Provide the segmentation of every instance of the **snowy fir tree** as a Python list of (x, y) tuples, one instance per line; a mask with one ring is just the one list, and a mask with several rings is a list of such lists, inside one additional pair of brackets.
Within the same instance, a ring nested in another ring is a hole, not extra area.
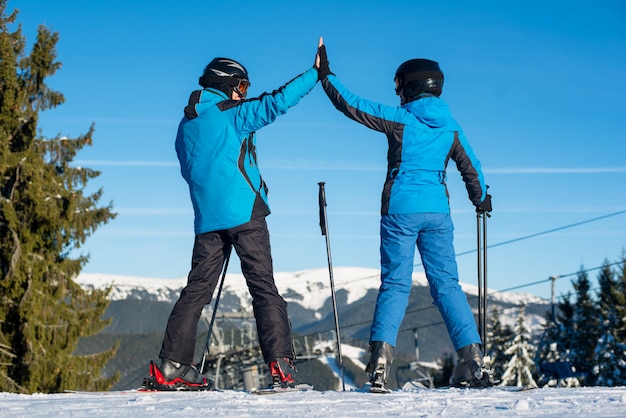
[(568, 340), (568, 333), (567, 328), (560, 323), (555, 323), (549, 322), (545, 327), (544, 332), (537, 346), (537, 350), (536, 357), (540, 375), (537, 382), (541, 386), (546, 386), (581, 387), (581, 380), (577, 377), (571, 376), (558, 379), (552, 373), (544, 371), (544, 368), (552, 363), (568, 363), (571, 373), (576, 374), (576, 369), (571, 365), (570, 358), (570, 350), (564, 347), (563, 342)]
[(502, 385), (506, 386), (529, 387), (538, 387), (533, 375), (535, 369), (534, 356), (534, 348), (531, 342), (530, 330), (525, 326), (525, 308), (522, 304), (519, 309), (519, 312), (513, 332), (513, 337), (504, 353), (510, 357), (501, 379)]
[(92, 143), (93, 126), (87, 134), (74, 139), (62, 138), (43, 139), (36, 134), (39, 112), (54, 108), (64, 102), (63, 94), (51, 90), (44, 81), (58, 70), (61, 64), (55, 61), (58, 35), (41, 25), (30, 54), (25, 54), (26, 41), (19, 26), (15, 27), (17, 10), (6, 16), (6, 0), (0, 0), (0, 331), (0, 391), (25, 392), (57, 392), (69, 389), (102, 390), (110, 387), (116, 378), (99, 378), (101, 370), (115, 352), (114, 348), (90, 355), (74, 356), (79, 338), (97, 333), (108, 324), (101, 318), (109, 303), (106, 291), (86, 292), (74, 280), (87, 260), (87, 256), (71, 257), (73, 253), (98, 226), (107, 222), (114, 217), (110, 207), (97, 207), (102, 191), (89, 195), (83, 193), (88, 181), (100, 174), (96, 171), (71, 166), (72, 158), (83, 147)]
[(575, 328), (574, 317), (574, 307), (571, 302), (572, 295), (569, 293), (562, 297), (554, 316), (552, 312), (546, 313), (544, 330), (537, 345), (536, 359), (539, 375), (538, 384), (542, 386), (546, 385), (550, 386), (577, 387), (581, 386), (581, 381), (576, 377), (569, 377), (561, 379), (555, 379), (553, 374), (548, 372), (546, 373), (542, 368), (544, 364), (563, 362), (569, 363), (574, 373), (575, 369), (571, 364), (570, 360), (572, 345), (572, 337)]
[(510, 326), (502, 324), (500, 320), (500, 311), (497, 305), (493, 305), (492, 314), (489, 318), (487, 326), (487, 342), (486, 353), (490, 359), (490, 367), (495, 377), (498, 379), (503, 375), (505, 366), (508, 360), (508, 356), (505, 354), (506, 344), (512, 340), (513, 336), (513, 331)]
[(572, 342), (570, 336), (573, 334), (575, 327), (574, 315), (575, 307), (571, 302), (572, 298), (571, 292), (566, 293), (568, 294), (563, 295), (558, 303), (558, 308), (556, 316), (556, 320), (557, 322), (563, 330), (560, 335), (561, 337), (560, 343), (569, 350)]
[(575, 290), (574, 317), (574, 329), (571, 335), (571, 356), (572, 364), (576, 370), (583, 372), (587, 374), (586, 385), (594, 385), (592, 374), (595, 363), (595, 344), (598, 340), (600, 336), (600, 314), (596, 304), (592, 297), (591, 290), (591, 284), (586, 271), (581, 267), (576, 279), (572, 284)]
[(626, 343), (626, 252), (622, 251), (621, 258), (616, 273), (616, 285), (614, 289), (614, 298), (616, 306), (617, 325), (616, 336), (619, 342)]
[(596, 357), (596, 362), (593, 371), (596, 386), (622, 386), (626, 384), (626, 363), (625, 359), (626, 351), (626, 344), (617, 342), (614, 336), (607, 329), (598, 341), (595, 351)]
[(598, 298), (601, 323), (601, 335), (596, 346), (593, 373), (596, 385), (603, 386), (617, 386), (626, 384), (626, 344), (618, 339), (619, 329), (621, 325), (618, 310), (620, 306), (620, 296), (624, 295), (620, 285), (619, 278), (614, 274), (608, 261), (605, 261), (598, 276), (598, 282), (600, 287)]

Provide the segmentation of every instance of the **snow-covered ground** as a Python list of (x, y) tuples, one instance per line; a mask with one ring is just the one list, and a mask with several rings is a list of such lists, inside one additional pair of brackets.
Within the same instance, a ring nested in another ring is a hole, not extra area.
[[(285, 417), (372, 417), (395, 416), (427, 417), (438, 416), (465, 417), (509, 417), (513, 416), (536, 417), (626, 417), (626, 387), (608, 388), (591, 387), (575, 388), (544, 388), (521, 391), (511, 387), (480, 389), (423, 389), (415, 388), (395, 391), (389, 394), (371, 394), (360, 389), (346, 377), (344, 392), (340, 381), (335, 391), (325, 391), (291, 392), (261, 396), (239, 391), (203, 392), (140, 392), (136, 391), (22, 395), (0, 392), (0, 417), (87, 417), (91, 418), (144, 416), (157, 417), (179, 416), (192, 417), (253, 417), (257, 418), (274, 416)], [(342, 343), (342, 354), (361, 367), (366, 367), (360, 361), (363, 350)], [(329, 365), (335, 376), (340, 377), (339, 368), (333, 360), (334, 356), (330, 354), (320, 360)]]
[[(0, 393), (0, 417), (87, 417), (91, 418), (144, 416), (157, 417), (181, 416), (190, 417), (333, 417), (372, 417), (395, 416), (428, 417), (439, 416), (462, 417), (594, 417), (626, 417), (626, 387), (607, 388), (595, 387), (569, 388), (543, 388), (520, 391), (510, 387), (481, 389), (424, 389), (414, 388), (395, 391), (389, 394), (370, 394), (360, 389), (346, 376), (345, 381), (346, 392), (342, 390), (341, 380), (335, 391), (291, 392), (262, 396), (240, 391), (202, 392), (141, 392), (135, 391), (22, 395), (9, 393)], [(364, 350), (342, 343), (342, 353), (363, 369), (365, 365), (359, 362)], [(319, 359), (327, 364), (336, 376), (341, 375), (332, 355)]]
[(616, 388), (570, 388), (566, 389), (544, 388), (520, 392), (510, 392), (503, 389), (442, 389), (406, 391), (397, 391), (387, 395), (366, 393), (354, 391), (294, 392), (262, 396), (241, 392), (230, 391), (220, 392), (179, 392), (175, 393), (121, 392), (23, 395), (0, 393), (0, 417), (118, 417), (146, 416), (155, 417), (179, 416), (194, 417), (325, 417), (441, 416), (464, 417), (476, 416), (485, 417), (508, 417), (512, 416), (535, 417), (626, 417), (626, 387)]
[[(626, 387), (610, 388), (544, 388), (521, 391), (511, 387), (480, 389), (422, 389), (414, 387), (385, 394), (371, 394), (357, 387), (351, 380), (345, 377), (345, 392), (340, 380), (335, 391), (290, 392), (263, 396), (241, 391), (199, 392), (141, 392), (135, 391), (21, 395), (0, 392), (0, 417), (87, 417), (91, 418), (144, 416), (157, 417), (181, 416), (190, 417), (318, 417), (322, 418), (403, 416), (418, 417), (448, 416), (453, 417), (573, 417), (626, 417)], [(362, 349), (342, 344), (343, 355), (364, 368), (359, 359), (363, 353)], [(338, 379), (341, 372), (330, 354), (320, 360), (328, 365)]]

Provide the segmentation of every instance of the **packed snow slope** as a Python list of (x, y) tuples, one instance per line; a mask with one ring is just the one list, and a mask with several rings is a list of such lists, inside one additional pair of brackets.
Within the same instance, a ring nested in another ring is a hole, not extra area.
[(123, 417), (141, 416), (160, 417), (176, 416), (195, 417), (334, 417), (372, 417), (395, 416), (428, 417), (432, 416), (473, 417), (620, 417), (626, 417), (626, 387), (608, 388), (587, 387), (583, 388), (544, 388), (512, 393), (508, 388), (472, 389), (426, 389), (407, 391), (398, 391), (385, 395), (353, 391), (303, 392), (293, 392), (262, 396), (237, 391), (213, 392), (119, 392), (18, 395), (0, 392), (0, 416), (7, 417)]

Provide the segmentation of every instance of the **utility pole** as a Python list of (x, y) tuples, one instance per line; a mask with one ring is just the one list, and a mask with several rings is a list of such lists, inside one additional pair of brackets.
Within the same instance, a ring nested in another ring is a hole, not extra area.
[(552, 321), (555, 325), (556, 323), (556, 314), (555, 293), (555, 284), (556, 280), (561, 276), (552, 276), (550, 277), (551, 283), (551, 311)]

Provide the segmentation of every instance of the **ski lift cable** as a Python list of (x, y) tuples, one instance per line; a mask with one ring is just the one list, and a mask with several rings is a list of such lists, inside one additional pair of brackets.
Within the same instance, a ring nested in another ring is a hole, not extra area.
[[(622, 264), (626, 262), (626, 260), (622, 260), (608, 264), (577, 271), (577, 272), (565, 274), (557, 276), (553, 276), (549, 278), (505, 289), (490, 292), (489, 295), (505, 292), (539, 284), (552, 280), (552, 277), (558, 278), (564, 278), (601, 269), (605, 267), (609, 267)], [(435, 305), (429, 305), (429, 306), (412, 309), (406, 311), (405, 315), (422, 312), (431, 309), (436, 309)], [(370, 319), (365, 321), (360, 321), (355, 323), (342, 325), (341, 328), (348, 328), (367, 325), (371, 323)], [(424, 328), (443, 324), (443, 322), (438, 322), (436, 323), (428, 324), (420, 326), (419, 328)], [(412, 327), (409, 329), (400, 329), (401, 332), (411, 330), (416, 327)], [(331, 330), (321, 330), (320, 332), (326, 332)], [(478, 296), (473, 296), (469, 298), (475, 298)], [(546, 300), (546, 298), (540, 298)]]
[[(551, 229), (516, 238), (498, 243), (488, 245), (487, 248), (494, 248), (541, 236), (571, 228), (615, 216), (626, 214), (626, 210), (622, 210), (620, 211), (593, 218)], [(379, 275), (369, 275), (344, 282), (341, 284), (348, 284), (370, 279), (373, 277), (377, 277)], [(310, 291), (311, 293), (325, 291), (329, 287), (326, 285), (322, 285)], [(456, 253), (455, 256), (457, 257), (474, 253), (478, 250), (473, 248), (472, 250)], [(518, 286), (519, 287), (529, 286), (541, 283), (542, 281)], [(418, 263), (413, 265), (416, 267), (422, 266), (422, 263)], [(567, 277), (567, 275), (556, 276), (559, 277)], [(515, 288), (501, 290), (503, 291), (507, 291)]]
[(581, 273), (585, 273), (601, 269), (606, 267), (610, 267), (624, 263), (624, 259), (619, 261), (604, 265), (583, 270), (580, 270), (574, 273), (570, 273), (561, 275), (552, 276), (546, 279), (541, 280), (516, 286), (508, 288), (495, 291), (489, 293), (490, 295), (515, 290), (522, 288), (544, 283), (550, 281), (554, 279), (556, 280), (568, 277), (575, 276)]
[[(550, 281), (554, 277), (557, 279), (575, 276), (581, 273), (585, 273), (601, 269), (605, 267), (611, 267), (617, 265), (623, 264), (626, 260), (622, 260), (612, 263), (579, 271), (572, 273), (564, 274), (528, 283), (504, 289), (489, 292), (489, 295), (506, 292), (543, 283)], [(412, 309), (406, 311), (406, 314), (417, 313), (431, 309), (435, 309), (437, 307), (429, 304), (429, 306)], [(352, 324), (342, 325), (343, 328), (365, 325), (370, 323), (372, 321), (362, 321)], [(468, 299), (476, 298), (478, 296), (472, 296)], [(546, 300), (546, 298), (540, 298)]]
[[(524, 240), (560, 231), (582, 225), (604, 219), (622, 214), (626, 214), (626, 210), (619, 211), (598, 217), (585, 220), (571, 224), (547, 230), (516, 238), (494, 244), (488, 245), (487, 249), (488, 248), (493, 248), (518, 242)], [(457, 253), (456, 256), (460, 256), (474, 253), (478, 250), (474, 249), (459, 253)], [(413, 266), (419, 266), (422, 264), (420, 263)]]

